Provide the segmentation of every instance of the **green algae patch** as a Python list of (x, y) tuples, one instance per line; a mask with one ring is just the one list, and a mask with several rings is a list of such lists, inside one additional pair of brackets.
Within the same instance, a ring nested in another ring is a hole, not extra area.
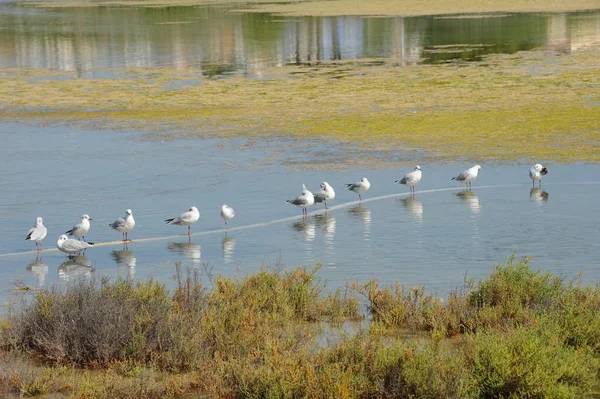
[[(560, 162), (600, 162), (600, 49), (590, 49), (561, 56), (540, 51), (489, 56), (483, 62), (436, 65), (404, 65), (401, 60), (359, 61), (262, 69), (260, 79), (245, 77), (206, 77), (198, 70), (177, 71), (169, 69), (130, 69), (110, 73), (114, 78), (78, 78), (75, 74), (50, 71), (10, 69), (0, 70), (0, 118), (34, 121), (66, 122), (99, 128), (144, 129), (155, 139), (166, 140), (184, 137), (216, 136), (223, 138), (274, 138), (327, 140), (331, 143), (350, 144), (365, 150), (385, 153), (418, 151), (419, 156), (442, 162), (449, 159), (508, 162), (530, 160)], [(381, 162), (375, 162), (369, 166), (389, 166)]]

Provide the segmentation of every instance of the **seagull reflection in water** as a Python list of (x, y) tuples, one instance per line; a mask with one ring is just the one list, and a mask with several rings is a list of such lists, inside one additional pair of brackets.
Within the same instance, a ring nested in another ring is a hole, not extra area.
[(303, 238), (305, 242), (310, 242), (314, 241), (316, 234), (316, 227), (314, 222), (312, 218), (305, 218), (295, 222), (291, 224), (291, 227), (298, 232), (303, 234)]
[(91, 261), (87, 257), (83, 255), (75, 256), (69, 258), (58, 267), (58, 274), (60, 278), (66, 281), (70, 281), (71, 279), (82, 278), (86, 279), (91, 277), (94, 271)]
[(538, 204), (541, 204), (547, 201), (548, 201), (549, 195), (547, 192), (538, 187), (535, 187), (530, 189), (530, 200)]
[(478, 197), (474, 192), (465, 190), (457, 193), (456, 192), (456, 196), (465, 202), (466, 202), (469, 207), (474, 214), (478, 214), (481, 210), (481, 206), (480, 201)]
[(231, 236), (226, 235), (222, 240), (222, 254), (224, 261), (225, 264), (233, 262), (233, 257), (236, 244), (236, 238)]
[(38, 287), (43, 287), (45, 283), (45, 279), (48, 272), (48, 266), (44, 263), (42, 258), (39, 253), (34, 262), (31, 263), (25, 268), (37, 277), (38, 281)]
[(315, 219), (316, 226), (320, 228), (324, 237), (326, 241), (333, 241), (335, 236), (336, 230), (336, 220), (333, 214), (329, 213), (322, 213), (314, 216), (314, 221)]
[(412, 196), (407, 197), (398, 199), (398, 200), (402, 205), (412, 216), (415, 222), (419, 224), (423, 222), (423, 206), (421, 201)]
[(136, 258), (133, 252), (128, 249), (127, 245), (124, 245), (123, 249), (118, 251), (114, 249), (111, 253), (113, 259), (116, 263), (118, 269), (121, 265), (127, 267), (127, 276), (129, 279), (133, 279), (135, 272), (136, 262)]
[(201, 264), (201, 246), (190, 241), (187, 242), (172, 242), (167, 245), (168, 251), (181, 254), (190, 260), (192, 264), (199, 265)]
[(362, 205), (359, 205), (348, 209), (347, 213), (351, 217), (362, 222), (366, 228), (370, 227), (372, 221), (371, 214), (371, 210)]

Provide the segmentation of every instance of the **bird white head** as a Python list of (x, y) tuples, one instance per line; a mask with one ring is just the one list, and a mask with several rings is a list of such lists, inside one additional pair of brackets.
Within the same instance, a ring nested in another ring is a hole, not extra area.
[(189, 210), (189, 211), (198, 212), (199, 212), (197, 208), (198, 207), (192, 206), (191, 206)]
[(58, 241), (61, 242), (68, 240), (68, 236), (63, 234), (64, 235), (59, 236), (59, 237)]
[(418, 165), (415, 165), (414, 168), (415, 171), (418, 171), (416, 170), (420, 171), (421, 169), (422, 168)]
[(94, 220), (88, 216), (90, 215), (84, 214), (84, 215), (83, 214), (81, 218), (83, 222), (83, 220)]
[(38, 226), (42, 224), (43, 222), (43, 218), (41, 217), (37, 217), (36, 222), (36, 226)]
[(482, 169), (481, 168), (481, 166), (480, 165), (476, 165), (472, 168), (474, 168), (478, 170)]
[(534, 170), (538, 172), (540, 172), (542, 169), (544, 167), (540, 164), (535, 164), (533, 167)]
[(368, 179), (365, 177), (364, 176), (361, 180), (361, 182), (367, 184), (365, 183), (369, 183)]
[(126, 215), (128, 216), (132, 216), (132, 211), (131, 209), (127, 209), (126, 211)]

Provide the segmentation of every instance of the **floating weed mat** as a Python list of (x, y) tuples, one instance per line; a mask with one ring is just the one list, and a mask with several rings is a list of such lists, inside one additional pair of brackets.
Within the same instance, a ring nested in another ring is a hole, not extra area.
[[(141, 129), (153, 133), (152, 138), (163, 140), (185, 137), (214, 136), (225, 138), (263, 138), (312, 139), (356, 145), (367, 150), (389, 152), (391, 147), (403, 151), (418, 149), (436, 161), (455, 160), (509, 162), (527, 160), (562, 162), (600, 162), (600, 89), (600, 50), (594, 48), (563, 55), (537, 51), (506, 55), (492, 55), (480, 62), (437, 65), (404, 65), (402, 60), (360, 61), (260, 69), (261, 78), (204, 76), (201, 70), (137, 69), (110, 71), (109, 78), (77, 78), (75, 73), (38, 70), (0, 69), (0, 117), (22, 121), (54, 121), (101, 128)], [(371, 167), (387, 166), (383, 159)]]

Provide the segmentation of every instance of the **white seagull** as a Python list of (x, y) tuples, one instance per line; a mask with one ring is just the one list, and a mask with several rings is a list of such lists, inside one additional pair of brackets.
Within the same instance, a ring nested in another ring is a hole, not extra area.
[(535, 186), (535, 181), (539, 181), (539, 187), (541, 187), (541, 177), (547, 174), (548, 173), (548, 169), (540, 164), (536, 164), (531, 167), (529, 171), (529, 175), (533, 182), (533, 186)]
[(70, 255), (76, 254), (84, 251), (88, 248), (93, 247), (93, 243), (90, 243), (73, 239), (69, 239), (67, 235), (63, 234), (59, 238), (57, 242), (57, 248), (61, 251)]
[(303, 209), (303, 215), (307, 215), (308, 212), (306, 208), (314, 204), (315, 201), (313, 193), (308, 190), (304, 184), (301, 185), (303, 189), (301, 195), (293, 199), (287, 200), (286, 202), (299, 207)]
[(123, 242), (131, 241), (128, 238), (128, 232), (132, 230), (135, 226), (135, 221), (132, 215), (131, 209), (126, 209), (126, 215), (125, 219), (120, 217), (108, 226), (120, 232), (123, 234)]
[(472, 184), (471, 182), (475, 180), (477, 178), (479, 170), (481, 169), (481, 165), (476, 165), (464, 171), (457, 176), (452, 178), (452, 180), (456, 180), (458, 182), (465, 183), (468, 190), (469, 189), (470, 189)]
[(328, 209), (327, 205), (327, 201), (332, 201), (335, 197), (335, 192), (333, 188), (326, 182), (325, 181), (320, 184), (321, 191), (318, 193), (314, 194), (314, 203), (319, 203), (323, 202), (325, 206), (325, 209)]
[(231, 219), (235, 216), (235, 211), (231, 206), (230, 208), (227, 204), (223, 204), (221, 208), (221, 217), (224, 221), (227, 229), (227, 221)]
[(422, 173), (420, 165), (415, 165), (413, 171), (404, 175), (402, 179), (394, 181), (397, 184), (402, 184), (408, 186), (410, 190), (410, 193), (414, 193), (414, 186), (419, 183), (422, 178)]
[(171, 225), (186, 226), (188, 227), (188, 237), (191, 233), (191, 225), (199, 220), (200, 216), (199, 210), (193, 205), (188, 211), (183, 213), (178, 217), (173, 218), (164, 220), (166, 223)]
[(37, 251), (41, 251), (42, 246), (42, 242), (47, 234), (47, 228), (43, 224), (43, 217), (37, 217), (35, 225), (29, 230), (27, 235), (26, 235), (25, 239), (36, 243), (36, 247)]
[(364, 193), (369, 190), (370, 186), (370, 183), (365, 176), (359, 182), (355, 183), (349, 183), (343, 184), (346, 186), (347, 190), (357, 193), (359, 196), (359, 200), (362, 200), (361, 195), (363, 193)]
[(81, 238), (85, 241), (85, 234), (89, 231), (91, 226), (89, 221), (94, 220), (88, 216), (90, 215), (85, 214), (81, 216), (81, 222), (74, 225), (72, 229), (64, 233), (70, 236), (75, 236)]

